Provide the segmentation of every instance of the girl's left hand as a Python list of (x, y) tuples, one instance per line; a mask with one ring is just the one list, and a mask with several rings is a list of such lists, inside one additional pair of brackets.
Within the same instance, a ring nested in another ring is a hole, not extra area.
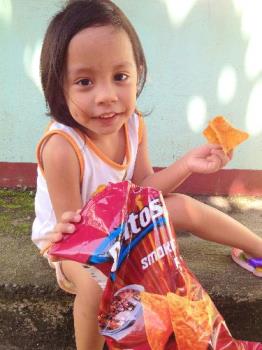
[(214, 144), (206, 144), (199, 147), (195, 148), (191, 151), (185, 155), (185, 160), (187, 164), (188, 169), (193, 173), (197, 173), (210, 174), (216, 172), (222, 168), (231, 160), (233, 155), (233, 151), (231, 151), (227, 154), (225, 154), (221, 146)]

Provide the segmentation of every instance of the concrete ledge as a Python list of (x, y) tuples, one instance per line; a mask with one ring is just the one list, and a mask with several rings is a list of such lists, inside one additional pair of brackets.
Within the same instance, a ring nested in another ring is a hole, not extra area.
[[(261, 180), (262, 176), (262, 170), (227, 169), (223, 169), (215, 173), (206, 175), (202, 174), (194, 174), (192, 175), (178, 187), (177, 192), (190, 194), (191, 195), (228, 195), (257, 196), (262, 196), (262, 184)], [(35, 187), (36, 183), (37, 167), (36, 163), (22, 163), (0, 162), (0, 187), (14, 188), (17, 187)], [(164, 168), (154, 167), (155, 172)]]
[[(69, 350), (74, 349), (72, 311), (73, 297), (58, 289), (53, 272), (45, 260), (39, 255), (37, 250), (30, 241), (30, 234), (26, 237), (12, 237), (7, 233), (0, 233), (0, 328), (0, 350), (30, 349), (56, 350), (65, 349)], [(214, 301), (217, 307), (224, 317), (234, 337), (249, 340), (262, 342), (262, 280), (243, 270), (231, 261), (229, 248), (201, 240), (188, 233), (179, 233), (178, 238), (182, 255), (192, 271), (194, 272)], [(256, 198), (229, 198), (210, 197), (201, 199), (227, 212), (262, 236), (262, 199)]]
[(0, 235), (1, 249), (1, 254), (0, 261), (1, 265), (0, 304), (0, 344), (5, 345), (5, 350), (14, 349), (62, 349), (74, 349), (72, 309), (73, 296), (65, 293), (57, 287), (53, 272), (46, 261), (38, 255), (38, 251), (33, 246), (30, 241), (30, 237), (26, 238), (19, 238), (11, 243), (10, 237)]

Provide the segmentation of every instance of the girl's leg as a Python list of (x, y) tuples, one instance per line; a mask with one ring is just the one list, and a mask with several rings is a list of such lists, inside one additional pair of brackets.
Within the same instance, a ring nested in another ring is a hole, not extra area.
[(104, 338), (98, 333), (98, 327), (97, 316), (100, 299), (101, 299), (102, 291), (97, 282), (91, 277), (86, 268), (83, 267), (82, 264), (72, 261), (62, 261), (62, 269), (67, 279), (73, 283), (76, 287), (76, 295), (74, 303), (74, 320), (75, 334), (77, 350), (103, 350)]
[(171, 194), (164, 198), (170, 216), (174, 226), (175, 230), (179, 230), (183, 229), (191, 232), (204, 239), (233, 247), (237, 247), (255, 257), (262, 257), (262, 239), (256, 235), (243, 225), (224, 213), (210, 206), (204, 204), (190, 197), (179, 194)]

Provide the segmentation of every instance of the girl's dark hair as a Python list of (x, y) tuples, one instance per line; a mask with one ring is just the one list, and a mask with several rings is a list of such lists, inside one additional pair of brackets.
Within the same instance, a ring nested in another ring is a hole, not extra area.
[(49, 114), (57, 121), (69, 126), (75, 127), (79, 127), (72, 117), (69, 111), (64, 94), (63, 84), (67, 50), (70, 40), (80, 31), (86, 28), (90, 27), (111, 25), (118, 28), (122, 28), (127, 33), (132, 45), (135, 61), (139, 77), (137, 96), (141, 93), (145, 83), (147, 71), (147, 67), (141, 43), (134, 28), (128, 19), (124, 14), (114, 3), (109, 0), (70, 0), (66, 7), (56, 14), (51, 21), (48, 27), (45, 35), (41, 53), (40, 64), (41, 80), (44, 93)]

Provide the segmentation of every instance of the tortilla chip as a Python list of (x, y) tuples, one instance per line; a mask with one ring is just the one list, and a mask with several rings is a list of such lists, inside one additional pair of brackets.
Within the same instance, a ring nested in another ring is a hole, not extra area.
[(204, 136), (206, 137), (209, 142), (210, 143), (214, 144), (218, 144), (220, 143), (218, 138), (217, 137), (215, 131), (210, 127), (212, 126), (208, 126), (203, 132)]
[(210, 143), (220, 144), (226, 154), (248, 138), (249, 134), (245, 132), (235, 128), (222, 116), (218, 116), (210, 121), (208, 126), (203, 132), (204, 135)]
[(164, 350), (167, 342), (170, 336), (173, 332), (172, 326), (169, 315), (168, 305), (166, 297), (161, 295), (144, 292), (140, 293), (141, 299), (141, 303), (143, 308), (143, 312), (145, 328), (148, 342), (152, 350)]
[(199, 350), (207, 350), (211, 337), (214, 312), (212, 301), (206, 293), (201, 300), (194, 301), (190, 300), (186, 297), (182, 297), (172, 293), (168, 293), (167, 296), (169, 311), (173, 328), (175, 334), (178, 350), (186, 350), (190, 349)]

